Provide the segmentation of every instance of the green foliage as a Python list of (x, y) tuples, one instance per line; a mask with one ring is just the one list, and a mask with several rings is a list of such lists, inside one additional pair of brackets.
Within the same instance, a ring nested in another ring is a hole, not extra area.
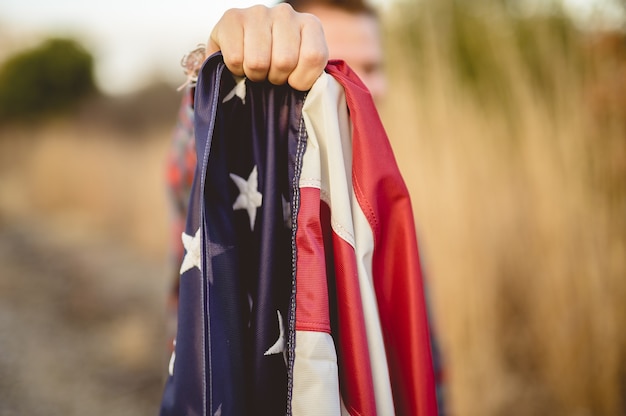
[(96, 91), (93, 75), (93, 56), (73, 40), (54, 38), (46, 41), (33, 49), (22, 51), (9, 58), (0, 69), (0, 120), (9, 120), (13, 119), (30, 120), (49, 114), (66, 112), (84, 97)]

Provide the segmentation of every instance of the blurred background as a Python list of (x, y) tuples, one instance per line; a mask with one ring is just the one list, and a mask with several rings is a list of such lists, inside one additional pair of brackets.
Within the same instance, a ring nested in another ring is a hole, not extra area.
[[(385, 35), (390, 94), (380, 109), (399, 164), (411, 192), (434, 323), (444, 361), (448, 413), (458, 415), (626, 415), (626, 9), (621, 0), (399, 0), (379, 3)], [(149, 415), (157, 412), (169, 356), (165, 333), (165, 306), (171, 268), (168, 256), (169, 232), (164, 163), (181, 95), (175, 87), (185, 81), (178, 64), (182, 55), (205, 40), (224, 9), (249, 5), (254, 1), (218, 2), (171, 1), (133, 2), (113, 0), (97, 6), (75, 0), (10, 0), (0, 3), (0, 415)]]

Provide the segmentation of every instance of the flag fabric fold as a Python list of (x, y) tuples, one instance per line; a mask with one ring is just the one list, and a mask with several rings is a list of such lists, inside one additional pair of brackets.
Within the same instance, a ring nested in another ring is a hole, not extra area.
[(418, 253), (409, 197), (368, 91), (345, 64), (334, 60), (308, 93), (232, 77), (225, 68), (220, 53), (209, 58), (201, 70), (195, 92), (194, 117), (197, 163), (183, 240), (185, 253), (181, 269), (177, 337), (161, 407), (161, 415), (343, 415), (433, 415), (437, 413), (430, 343)]

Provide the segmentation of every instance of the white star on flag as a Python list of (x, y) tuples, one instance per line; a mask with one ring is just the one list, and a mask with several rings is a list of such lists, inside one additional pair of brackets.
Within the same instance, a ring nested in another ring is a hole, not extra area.
[(174, 372), (174, 368), (176, 356), (175, 352), (176, 340), (173, 341), (174, 349), (171, 355), (168, 368), (170, 377), (171, 376), (173, 376)]
[(235, 86), (224, 98), (222, 102), (224, 103), (230, 100), (236, 96), (240, 98), (243, 104), (245, 104), (246, 90), (245, 77), (232, 76), (236, 82)]
[(246, 209), (250, 219), (250, 226), (253, 231), (255, 222), (257, 210), (262, 204), (262, 194), (258, 190), (258, 175), (257, 166), (255, 165), (247, 180), (243, 179), (237, 175), (231, 173), (230, 177), (239, 189), (240, 193), (233, 206), (233, 210)]
[(279, 336), (277, 340), (264, 354), (266, 356), (271, 355), (278, 354), (282, 353), (286, 364), (287, 364), (285, 332), (284, 328), (283, 319), (281, 313), (277, 310), (279, 329)]
[(181, 275), (185, 272), (195, 267), (201, 270), (201, 239), (200, 237), (201, 229), (200, 226), (193, 237), (183, 232), (182, 235), (182, 240), (184, 247), (186, 251), (180, 270)]

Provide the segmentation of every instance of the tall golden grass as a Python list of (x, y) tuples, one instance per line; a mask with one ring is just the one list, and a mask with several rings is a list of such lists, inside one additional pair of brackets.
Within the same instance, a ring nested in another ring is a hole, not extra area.
[(626, 415), (626, 135), (626, 46), (623, 34), (581, 33), (562, 16), (523, 18), (511, 16), (501, 5), (482, 2), (427, 2), (401, 5), (386, 16), (391, 95), (383, 108), (383, 118), (412, 197), (436, 329), (444, 356), (448, 406), (454, 415)]

